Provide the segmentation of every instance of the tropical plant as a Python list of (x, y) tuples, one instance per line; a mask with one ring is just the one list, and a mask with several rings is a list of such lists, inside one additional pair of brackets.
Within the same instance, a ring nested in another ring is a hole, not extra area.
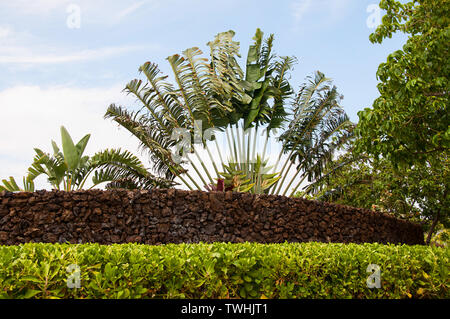
[(417, 206), (417, 201), (412, 198), (408, 197), (407, 190), (411, 181), (406, 176), (395, 171), (390, 162), (386, 160), (376, 161), (373, 158), (356, 155), (350, 150), (328, 164), (326, 168), (326, 173), (318, 180), (310, 185), (302, 192), (295, 195), (300, 196), (310, 196), (312, 199), (357, 207), (387, 212), (403, 218), (413, 218), (417, 221), (420, 221), (420, 210)]
[[(353, 135), (354, 124), (350, 121), (348, 116), (340, 105), (342, 98), (330, 79), (325, 77), (323, 73), (317, 71), (314, 77), (309, 77), (309, 81), (301, 86), (298, 94), (292, 103), (293, 113), (293, 118), (287, 129), (279, 138), (283, 146), (277, 161), (276, 168), (283, 152), (288, 154), (280, 172), (283, 177), (273, 190), (273, 194), (278, 194), (282, 189), (284, 183), (292, 166), (295, 166), (294, 175), (284, 189), (283, 196), (289, 190), (292, 184), (296, 181), (294, 188), (290, 191), (290, 196), (294, 195), (305, 180), (312, 182), (321, 177), (327, 164), (331, 161), (335, 152), (344, 146)], [(301, 179), (295, 181), (299, 175)]]
[(359, 112), (360, 120), (357, 131), (360, 137), (356, 150), (385, 157), (397, 166), (408, 167), (417, 164), (432, 163), (439, 159), (438, 154), (444, 153), (449, 154), (450, 144), (450, 113), (448, 109), (450, 102), (450, 84), (449, 80), (450, 68), (449, 60), (450, 40), (450, 0), (415, 0), (404, 3), (382, 0), (379, 7), (387, 11), (382, 23), (370, 37), (372, 43), (382, 43), (384, 39), (391, 38), (394, 33), (401, 32), (408, 34), (408, 39), (403, 48), (389, 55), (386, 62), (380, 64), (376, 75), (380, 81), (378, 88), (380, 95), (374, 102), (372, 107)]
[(27, 177), (23, 177), (23, 188), (20, 188), (13, 177), (11, 177), (13, 176), (9, 177), (9, 180), (5, 179), (2, 180), (3, 185), (4, 186), (0, 185), (0, 191), (21, 192), (25, 191), (26, 192), (33, 192), (35, 188), (34, 182)]
[(449, 185), (448, 172), (450, 152), (450, 113), (448, 109), (450, 102), (449, 96), (450, 88), (449, 76), (450, 72), (449, 56), (450, 44), (450, 0), (414, 0), (403, 3), (392, 0), (382, 0), (379, 7), (386, 11), (381, 24), (370, 37), (372, 43), (381, 43), (398, 31), (407, 34), (408, 38), (403, 48), (389, 55), (384, 63), (380, 64), (377, 72), (379, 96), (374, 102), (372, 106), (358, 113), (360, 119), (356, 133), (358, 137), (355, 150), (358, 154), (367, 154), (377, 159), (389, 161), (399, 173), (414, 182), (406, 190), (409, 198), (416, 198), (426, 218), (432, 220), (428, 241), (437, 223), (448, 221), (450, 195), (448, 189)]
[(238, 43), (231, 40), (235, 32), (229, 31), (217, 35), (214, 41), (208, 43), (211, 50), (211, 64), (207, 59), (200, 57), (202, 51), (196, 47), (185, 50), (182, 56), (176, 54), (167, 58), (174, 75), (176, 86), (166, 81), (167, 76), (162, 76), (156, 64), (147, 62), (138, 69), (146, 76), (146, 82), (136, 79), (129, 82), (124, 90), (128, 94), (132, 95), (143, 104), (142, 110), (135, 112), (129, 112), (122, 107), (111, 104), (104, 117), (110, 118), (129, 131), (139, 139), (141, 148), (148, 152), (154, 165), (154, 172), (172, 181), (177, 176), (187, 185), (189, 185), (180, 174), (184, 173), (196, 187), (200, 188), (191, 174), (172, 158), (172, 152), (179, 140), (173, 134), (180, 130), (187, 130), (190, 137), (202, 132), (207, 128), (227, 126), (228, 122), (226, 114), (232, 111), (232, 101), (244, 100), (249, 98), (244, 93), (234, 72), (237, 66), (236, 58), (238, 54)]
[(97, 153), (91, 157), (84, 155), (85, 149), (90, 138), (90, 134), (85, 135), (76, 145), (67, 131), (62, 125), (61, 130), (62, 152), (54, 140), (52, 142), (53, 154), (48, 154), (37, 148), (34, 149), (36, 154), (33, 162), (28, 170), (28, 175), (24, 180), (30, 187), (23, 189), (26, 191), (34, 191), (33, 181), (40, 175), (46, 175), (48, 181), (54, 189), (61, 189), (68, 191), (79, 189), (83, 189), (89, 177), (92, 173), (92, 188), (108, 181), (106, 188), (141, 188), (146, 189), (156, 187), (168, 187), (173, 186), (173, 182), (151, 176), (145, 168), (139, 159), (127, 151), (123, 151), (119, 149), (105, 150)]
[[(216, 181), (225, 180), (225, 186), (240, 191), (286, 193), (294, 180), (283, 189), (285, 178), (294, 164), (297, 168), (295, 178), (302, 172), (311, 180), (320, 174), (321, 168), (350, 133), (353, 126), (339, 104), (339, 95), (335, 87), (331, 87), (331, 81), (318, 71), (311, 82), (302, 86), (296, 98), (289, 82), (289, 73), (296, 61), (294, 57), (279, 57), (272, 53), (274, 35), (263, 40), (263, 33), (258, 29), (248, 50), (245, 72), (236, 61), (239, 48), (238, 43), (233, 41), (234, 31), (217, 34), (214, 41), (208, 43), (211, 52), (209, 64), (207, 59), (197, 57), (201, 52), (197, 47), (183, 51), (183, 57), (175, 55), (167, 59), (171, 65), (177, 87), (166, 82), (166, 77), (160, 76), (157, 66), (148, 62), (139, 68), (147, 78), (145, 85), (141, 80), (133, 80), (124, 89), (144, 105), (140, 111), (131, 112), (112, 104), (104, 117), (112, 119), (139, 139), (143, 148), (148, 151), (155, 166), (155, 172), (171, 180), (178, 178), (190, 189), (215, 189)], [(282, 145), (276, 165), (270, 168), (266, 152), (268, 143), (272, 139), (277, 139)], [(289, 154), (282, 169), (283, 177), (275, 170), (283, 155)], [(173, 153), (183, 159), (180, 163), (174, 160)], [(226, 147), (219, 147), (220, 140), (226, 143)], [(277, 134), (277, 130), (281, 130), (283, 134)], [(210, 148), (213, 142), (216, 149)], [(264, 141), (259, 143), (260, 135)]]
[(432, 245), (440, 247), (448, 247), (450, 242), (450, 229), (446, 228), (448, 229), (442, 229), (438, 230), (434, 236), (432, 238), (430, 242)]
[(282, 177), (277, 173), (268, 173), (272, 167), (267, 167), (267, 162), (262, 162), (262, 161), (258, 153), (256, 163), (248, 163), (249, 167), (246, 173), (239, 169), (238, 163), (233, 162), (230, 160), (228, 165), (222, 164), (227, 172), (219, 172), (219, 180), (223, 179), (225, 188), (224, 190), (232, 190), (242, 192), (246, 192), (261, 193), (268, 189)]
[(398, 169), (388, 160), (384, 158), (375, 158), (368, 155), (363, 155), (353, 152), (351, 147), (347, 152), (328, 164), (321, 178), (308, 185), (303, 192), (295, 194), (298, 196), (306, 196), (313, 199), (381, 211), (392, 214), (398, 217), (410, 219), (423, 225), (427, 233), (426, 240), (427, 245), (440, 224), (444, 228), (450, 226), (450, 196), (448, 192), (448, 182), (450, 178), (450, 162), (442, 154), (440, 161), (444, 166), (417, 165), (404, 169)]

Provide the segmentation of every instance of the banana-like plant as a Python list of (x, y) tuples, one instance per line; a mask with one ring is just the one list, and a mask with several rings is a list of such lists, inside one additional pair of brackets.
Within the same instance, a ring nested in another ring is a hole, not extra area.
[(36, 155), (32, 164), (28, 171), (27, 181), (32, 181), (40, 175), (46, 175), (49, 183), (56, 189), (63, 189), (67, 191), (83, 189), (89, 177), (93, 174), (91, 188), (95, 187), (103, 183), (108, 183), (105, 188), (140, 188), (146, 189), (156, 187), (165, 188), (173, 186), (174, 183), (154, 176), (149, 173), (138, 158), (129, 152), (116, 149), (100, 151), (91, 157), (84, 155), (84, 151), (90, 138), (89, 134), (85, 135), (76, 145), (65, 128), (61, 126), (62, 152), (56, 143), (52, 140), (53, 155), (46, 153), (39, 149), (35, 148)]
[[(233, 39), (234, 31), (219, 33), (213, 41), (208, 43), (210, 47), (210, 60), (200, 57), (201, 52), (197, 47), (183, 51), (183, 56), (175, 55), (167, 58), (172, 68), (176, 87), (166, 81), (167, 76), (161, 76), (157, 66), (147, 61), (140, 69), (146, 77), (145, 83), (141, 80), (132, 80), (124, 90), (143, 104), (142, 111), (130, 112), (113, 104), (109, 107), (105, 117), (111, 119), (128, 130), (140, 140), (142, 148), (149, 152), (156, 173), (170, 180), (177, 178), (189, 189), (216, 189), (215, 183), (225, 180), (226, 187), (258, 193), (286, 194), (293, 186), (295, 192), (305, 179), (312, 180), (321, 174), (322, 168), (351, 132), (353, 125), (339, 104), (340, 98), (335, 87), (331, 87), (331, 81), (319, 72), (295, 94), (289, 82), (289, 74), (297, 60), (292, 57), (279, 57), (272, 53), (274, 36), (263, 39), (263, 33), (257, 28), (253, 44), (249, 47), (245, 69), (241, 69), (237, 61), (239, 46)], [(274, 139), (282, 146), (274, 165), (269, 166), (270, 159), (266, 154), (268, 142)], [(184, 128), (189, 137), (181, 142), (171, 133)], [(172, 156), (174, 147), (185, 161), (175, 162)], [(227, 147), (219, 147), (219, 140), (226, 141)], [(208, 129), (216, 129), (215, 134), (207, 133)], [(278, 165), (284, 161), (284, 165), (277, 171)]]

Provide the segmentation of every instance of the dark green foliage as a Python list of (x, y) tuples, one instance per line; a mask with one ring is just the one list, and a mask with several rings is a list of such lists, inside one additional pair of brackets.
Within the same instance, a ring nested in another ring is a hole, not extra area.
[(355, 155), (350, 147), (347, 153), (342, 155), (326, 167), (326, 171), (321, 178), (307, 186), (304, 192), (296, 193), (300, 197), (307, 196), (319, 200), (363, 208), (380, 210), (404, 218), (411, 219), (422, 224), (428, 233), (426, 242), (429, 243), (433, 233), (439, 229), (438, 225), (449, 228), (450, 222), (450, 196), (448, 189), (450, 178), (450, 163), (448, 159), (442, 160), (442, 165), (431, 166), (427, 165), (418, 165), (400, 170), (395, 169), (391, 161), (384, 158), (376, 159), (366, 155)]
[(450, 41), (450, 0), (414, 0), (403, 4), (398, 1), (384, 0), (380, 2), (380, 7), (386, 11), (383, 22), (369, 38), (374, 43), (382, 43), (384, 39), (392, 37), (394, 33), (403, 32), (409, 36), (404, 48), (390, 54), (385, 62), (380, 65), (377, 72), (379, 96), (373, 103), (372, 109), (367, 108), (358, 113), (360, 120), (357, 133), (361, 138), (358, 144), (358, 149), (377, 156), (381, 155), (399, 166), (408, 166), (419, 164), (439, 165), (441, 158), (437, 156), (444, 153), (448, 158), (450, 145), (449, 91), (450, 87), (449, 77), (450, 71), (449, 57)]
[(450, 0), (413, 0), (406, 2), (390, 0), (382, 0), (379, 7), (386, 11), (381, 24), (370, 36), (371, 43), (379, 43), (399, 32), (408, 35), (408, 39), (401, 50), (396, 51), (389, 55), (384, 63), (380, 64), (377, 73), (379, 97), (373, 102), (372, 108), (367, 108), (358, 113), (360, 120), (355, 134), (358, 138), (355, 149), (356, 153), (365, 154), (388, 161), (393, 167), (396, 175), (404, 175), (408, 185), (400, 191), (415, 201), (426, 219), (432, 221), (427, 241), (429, 242), (436, 225), (440, 222), (448, 224), (450, 213), (449, 205), (450, 199), (449, 187), (450, 123), (449, 111), (450, 99), (449, 65), (450, 33)]
[[(240, 244), (217, 243), (213, 244), (189, 244), (153, 246), (133, 244), (113, 245), (84, 244), (80, 245), (58, 244), (28, 244), (16, 246), (0, 246), (0, 298), (229, 298), (426, 298), (449, 298), (450, 278), (449, 274), (450, 250), (436, 247), (419, 246), (368, 244), (363, 245), (310, 243), (294, 244)], [(366, 281), (370, 273), (366, 273), (369, 263), (381, 266), (381, 289), (367, 289)], [(81, 287), (69, 289), (66, 284), (69, 274), (66, 270), (70, 264), (77, 264), (81, 271)]]

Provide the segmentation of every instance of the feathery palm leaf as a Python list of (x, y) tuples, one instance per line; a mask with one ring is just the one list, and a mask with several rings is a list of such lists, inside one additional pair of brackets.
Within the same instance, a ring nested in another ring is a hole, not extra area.
[(341, 147), (352, 134), (354, 126), (339, 104), (342, 98), (338, 93), (336, 87), (331, 85), (331, 80), (327, 79), (322, 73), (316, 72), (314, 78), (309, 77), (309, 83), (302, 85), (292, 105), (293, 113), (293, 119), (288, 128), (279, 138), (283, 145), (283, 154), (289, 154), (285, 163), (281, 170), (283, 177), (273, 190), (276, 194), (280, 192), (290, 169), (295, 164), (296, 170), (294, 177), (285, 187), (284, 194), (289, 190), (296, 176), (302, 173), (302, 180), (295, 185), (291, 195), (295, 193), (301, 183), (307, 178), (310, 183), (321, 176), (326, 165), (330, 162), (335, 151)]
[(87, 169), (86, 178), (91, 172), (95, 172), (92, 179), (93, 187), (105, 182), (116, 183), (114, 184), (108, 184), (110, 188), (114, 185), (118, 185), (120, 181), (127, 181), (132, 182), (136, 185), (145, 185), (146, 189), (155, 187), (160, 188), (166, 188), (174, 186), (174, 182), (163, 179), (157, 178), (148, 172), (137, 157), (127, 151), (113, 149), (111, 150), (105, 150), (92, 156), (87, 164)]
[(9, 180), (5, 179), (2, 180), (3, 185), (0, 185), (0, 191), (19, 192), (33, 192), (35, 188), (34, 181), (26, 177), (23, 177), (23, 188), (20, 188), (13, 177), (11, 176), (10, 178), (9, 176)]

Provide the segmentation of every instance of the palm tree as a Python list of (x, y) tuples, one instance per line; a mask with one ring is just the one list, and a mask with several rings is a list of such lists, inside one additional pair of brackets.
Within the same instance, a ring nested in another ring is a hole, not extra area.
[[(146, 82), (136, 79), (129, 82), (124, 90), (127, 94), (131, 94), (143, 105), (141, 110), (136, 112), (130, 112), (120, 106), (110, 105), (104, 118), (110, 118), (126, 129), (139, 139), (141, 148), (147, 150), (154, 165), (154, 171), (159, 175), (169, 180), (179, 177), (183, 183), (192, 188), (182, 176), (182, 172), (198, 189), (199, 186), (191, 174), (172, 158), (172, 150), (178, 142), (172, 134), (179, 129), (186, 129), (192, 137), (200, 129), (200, 133), (211, 127), (225, 127), (228, 123), (226, 115), (232, 111), (233, 102), (248, 99), (241, 87), (235, 73), (238, 66), (236, 59), (239, 47), (237, 42), (231, 41), (235, 32), (229, 31), (217, 35), (214, 41), (208, 43), (211, 50), (211, 64), (207, 59), (200, 57), (202, 51), (195, 47), (185, 50), (182, 57), (177, 54), (167, 58), (174, 75), (176, 86), (166, 81), (167, 76), (162, 76), (156, 64), (147, 62), (138, 69), (146, 78)], [(194, 170), (198, 169), (194, 164)]]
[(89, 177), (93, 174), (91, 188), (95, 187), (103, 183), (108, 182), (105, 188), (114, 188), (147, 189), (155, 187), (165, 188), (173, 186), (174, 183), (154, 176), (149, 173), (142, 164), (140, 160), (129, 152), (115, 149), (101, 151), (90, 157), (84, 155), (84, 151), (90, 138), (90, 134), (84, 136), (76, 145), (65, 128), (61, 126), (62, 148), (62, 152), (54, 141), (52, 141), (53, 155), (46, 153), (39, 149), (35, 148), (36, 155), (32, 164), (28, 171), (28, 175), (26, 181), (33, 182), (35, 178), (41, 175), (46, 175), (50, 184), (56, 189), (63, 189), (67, 191), (79, 189), (83, 189)]
[[(263, 40), (263, 34), (258, 28), (248, 51), (245, 72), (237, 62), (239, 44), (232, 40), (234, 32), (230, 31), (218, 34), (213, 41), (208, 43), (210, 50), (210, 60), (198, 56), (202, 53), (197, 47), (183, 51), (183, 56), (175, 55), (167, 58), (172, 69), (176, 87), (166, 81), (167, 77), (161, 75), (156, 65), (148, 62), (138, 69), (146, 76), (146, 82), (136, 79), (127, 84), (125, 90), (143, 104), (142, 109), (134, 113), (113, 104), (108, 109), (105, 116), (124, 127), (140, 140), (142, 149), (147, 151), (155, 165), (154, 170), (158, 175), (170, 180), (177, 178), (190, 189), (212, 189), (217, 180), (224, 179), (226, 186), (235, 185), (234, 189), (262, 193), (279, 193), (292, 166), (297, 165), (296, 177), (301, 173), (310, 179), (320, 173), (320, 169), (338, 146), (351, 125), (339, 104), (337, 91), (321, 73), (316, 74), (317, 83), (303, 86), (296, 98), (289, 82), (289, 73), (297, 60), (293, 57), (279, 57), (272, 53), (274, 35)], [(274, 167), (270, 167), (266, 152), (268, 141), (275, 138), (282, 143), (282, 150)], [(289, 153), (287, 161), (280, 172), (275, 171), (283, 155)], [(177, 132), (184, 130), (188, 135), (180, 143)], [(227, 141), (228, 147), (220, 147), (217, 141), (221, 138)], [(173, 150), (184, 159), (178, 163), (172, 155)], [(259, 146), (259, 136), (263, 137), (262, 152)], [(277, 129), (283, 131), (281, 135), (276, 134)], [(289, 181), (289, 188), (294, 181)], [(216, 130), (212, 135), (211, 128)]]
[[(236, 128), (238, 139), (229, 140), (231, 158), (227, 161), (234, 165), (225, 165), (225, 172), (218, 175), (225, 180), (226, 185), (233, 185), (237, 177), (238, 179), (235, 189), (250, 191), (256, 193), (267, 193), (293, 196), (304, 182), (314, 183), (318, 179), (320, 179), (337, 150), (343, 147), (348, 140), (353, 136), (354, 125), (350, 120), (340, 104), (342, 97), (338, 94), (336, 86), (332, 86), (332, 81), (324, 76), (322, 72), (316, 72), (314, 77), (308, 77), (308, 82), (303, 84), (293, 100), (287, 105), (283, 103), (281, 112), (287, 114), (279, 120), (281, 124), (275, 128), (281, 128), (281, 134), (272, 134), (277, 143), (281, 145), (281, 149), (276, 157), (276, 161), (269, 167), (268, 162), (275, 159), (266, 157), (266, 150), (269, 134), (266, 134), (262, 153), (256, 152), (255, 158), (256, 139), (258, 135), (255, 133), (253, 141), (244, 137), (240, 140), (239, 132)], [(264, 128), (265, 132), (269, 132), (270, 124), (266, 124)], [(288, 123), (287, 127), (283, 127), (283, 122)], [(254, 161), (249, 161), (249, 157), (255, 159)], [(246, 135), (251, 136), (251, 131)]]

